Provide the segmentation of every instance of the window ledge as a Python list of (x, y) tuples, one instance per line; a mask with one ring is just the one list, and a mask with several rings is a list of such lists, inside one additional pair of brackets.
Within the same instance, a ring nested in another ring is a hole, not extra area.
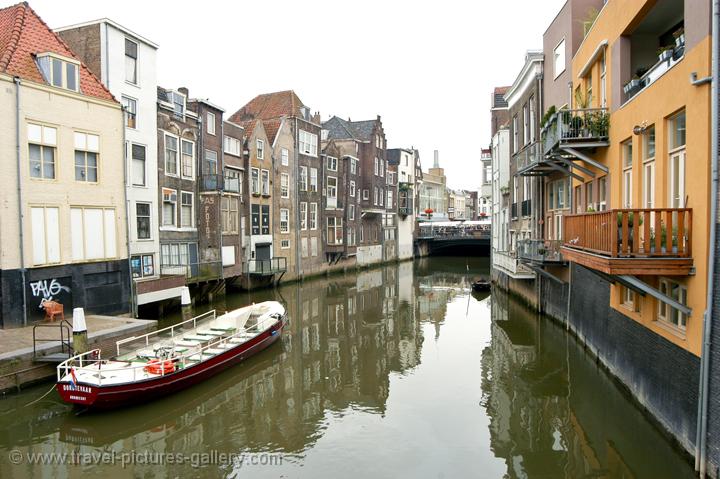
[(664, 320), (660, 319), (653, 320), (653, 324), (657, 327), (666, 331), (672, 334), (681, 340), (686, 341), (686, 331)]

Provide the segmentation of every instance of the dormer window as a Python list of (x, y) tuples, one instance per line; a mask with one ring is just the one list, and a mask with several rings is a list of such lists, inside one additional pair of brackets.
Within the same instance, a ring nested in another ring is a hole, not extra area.
[(46, 53), (37, 56), (37, 65), (44, 79), (51, 85), (57, 87), (79, 92), (79, 70), (80, 64), (76, 60), (50, 53)]
[(173, 105), (174, 115), (179, 118), (184, 118), (185, 112), (185, 103), (186, 99), (184, 95), (180, 93), (171, 90), (168, 94), (168, 98)]

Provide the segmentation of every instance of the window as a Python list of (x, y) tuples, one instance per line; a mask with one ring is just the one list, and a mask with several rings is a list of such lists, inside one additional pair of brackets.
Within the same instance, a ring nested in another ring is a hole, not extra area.
[(186, 227), (190, 228), (194, 226), (194, 208), (193, 193), (187, 192), (181, 192), (181, 227)]
[(168, 94), (168, 98), (172, 104), (173, 108), (174, 116), (180, 119), (184, 119), (185, 105), (186, 99), (184, 95), (178, 92), (170, 91)]
[(314, 203), (310, 203), (310, 219), (309, 226), (311, 230), (317, 230), (318, 207), (318, 204), (313, 202)]
[(133, 129), (137, 128), (137, 100), (124, 96), (121, 97), (121, 98), (124, 109), (125, 121), (125, 126)]
[(327, 169), (330, 171), (337, 171), (338, 167), (338, 162), (337, 158), (332, 157), (328, 156), (327, 159)]
[(623, 180), (622, 184), (623, 192), (623, 208), (632, 208), (632, 157), (633, 151), (632, 144), (632, 140), (628, 140), (621, 145), (623, 160)]
[(351, 158), (350, 161), (350, 170), (351, 174), (356, 174), (357, 172), (357, 160), (353, 158)]
[(256, 155), (258, 160), (263, 160), (264, 158), (264, 140), (258, 139), (256, 139), (256, 151), (257, 155)]
[(145, 186), (146, 182), (146, 149), (144, 145), (131, 144), (132, 175), (132, 184), (135, 186)]
[(355, 197), (356, 191), (356, 184), (354, 180), (352, 180), (349, 182), (350, 188), (350, 195), (351, 197)]
[(55, 162), (57, 138), (57, 130), (54, 128), (32, 124), (28, 124), (27, 131), (29, 146), (29, 152), (30, 174), (31, 178), (48, 179), (55, 179)]
[(565, 62), (565, 39), (562, 39), (554, 49), (553, 54), (554, 74), (554, 78), (556, 78), (564, 72), (566, 67)]
[(36, 265), (59, 263), (60, 259), (59, 207), (31, 207), (31, 232), (33, 248), (33, 264)]
[(668, 119), (668, 128), (670, 137), (668, 142), (670, 150), (669, 154), (670, 184), (670, 207), (675, 208), (681, 208), (685, 207), (685, 158), (686, 154), (685, 150), (686, 138), (686, 119), (685, 110)]
[(355, 244), (355, 233), (353, 228), (348, 226), (347, 231), (347, 242), (348, 246), (354, 246)]
[(287, 148), (281, 148), (281, 162), (282, 166), (288, 166), (289, 164), (289, 152)]
[(327, 217), (327, 243), (333, 245), (343, 245), (343, 222), (342, 218)]
[(251, 235), (260, 235), (260, 204), (252, 204), (251, 207)]
[(270, 195), (269, 174), (269, 170), (267, 170), (263, 169), (262, 171), (261, 169), (262, 192), (263, 195), (268, 196)]
[(98, 182), (98, 163), (99, 137), (96, 135), (74, 132), (75, 181), (94, 182)]
[[(190, 264), (190, 257), (197, 258), (197, 243), (171, 243), (169, 244), (161, 244), (161, 264), (164, 266), (197, 266), (197, 264)], [(180, 269), (184, 275), (185, 273), (185, 268)]]
[(315, 258), (318, 254), (318, 244), (317, 237), (311, 237), (310, 239), (311, 255)]
[(257, 168), (251, 168), (251, 193), (254, 195), (260, 195), (260, 179), (259, 181), (260, 170)]
[(313, 192), (317, 192), (318, 190), (318, 178), (317, 174), (318, 174), (317, 168), (310, 167), (310, 191)]
[(300, 229), (303, 230), (307, 230), (307, 202), (301, 202), (300, 205)]
[(528, 144), (529, 140), (529, 112), (527, 104), (523, 106), (523, 145)]
[(225, 153), (231, 154), (235, 156), (241, 156), (241, 143), (238, 139), (224, 135), (224, 149)]
[(383, 177), (385, 176), (385, 165), (384, 160), (381, 159), (380, 162), (380, 176)]
[(138, 240), (151, 239), (151, 214), (150, 216), (151, 206), (149, 203), (136, 203), (136, 229), (137, 227), (136, 235)]
[(299, 141), (300, 153), (312, 156), (317, 156), (317, 135), (307, 132), (303, 130), (299, 130)]
[(369, 199), (369, 191), (368, 189), (364, 189), (363, 191), (362, 198), (363, 200), (368, 201)]
[(585, 202), (586, 210), (591, 211), (595, 211), (595, 201), (594, 192), (593, 186), (594, 186), (592, 182), (587, 182), (589, 183), (585, 183), (585, 197), (586, 195)]
[(182, 167), (182, 177), (185, 178), (192, 179), (194, 175), (194, 143), (188, 140), (182, 139), (181, 141), (182, 153), (181, 157)]
[(327, 179), (327, 208), (337, 208), (337, 183), (338, 181), (336, 177), (328, 176)]
[(655, 203), (655, 131), (655, 127), (651, 126), (644, 131), (643, 138), (643, 208), (653, 208)]
[(606, 75), (606, 60), (605, 51), (604, 49), (600, 62), (600, 86), (601, 100), (600, 104), (601, 108), (607, 107), (607, 98)]
[(379, 175), (379, 159), (376, 157), (374, 160), (374, 175), (377, 176)]
[[(682, 330), (686, 330), (687, 320), (687, 315), (673, 307), (663, 302), (658, 301), (658, 319), (677, 327)], [(687, 304), (687, 288), (679, 283), (667, 278), (661, 278), (659, 282), (659, 289), (661, 293), (672, 298), (683, 305)]]
[(141, 278), (145, 277), (154, 276), (154, 257), (151, 253), (146, 255), (139, 255), (131, 257), (131, 272), (133, 278)]
[(379, 201), (379, 205), (382, 206), (383, 206), (384, 202), (384, 191), (381, 189), (379, 189), (379, 198), (378, 196)]
[(79, 91), (79, 63), (73, 59), (58, 56), (46, 53), (37, 56), (37, 65), (44, 79), (51, 85), (57, 87), (66, 89), (77, 92)]
[(209, 150), (205, 149), (204, 175), (218, 175), (218, 166), (217, 151)]
[(91, 260), (113, 258), (117, 255), (116, 248), (117, 244), (116, 229), (117, 221), (114, 208), (94, 208), (72, 207), (70, 213), (72, 252), (73, 261), (84, 260)]
[(211, 112), (207, 112), (206, 115), (206, 124), (207, 122), (206, 129), (207, 133), (211, 135), (215, 135), (216, 129), (216, 118), (215, 114)]
[(288, 239), (282, 239), (281, 242), (281, 248), (284, 249), (289, 249), (290, 247), (290, 240)]
[(378, 205), (378, 188), (376, 187), (374, 187), (374, 191), (373, 202), (374, 205)]
[(307, 191), (307, 167), (305, 166), (300, 166), (300, 173), (299, 190), (302, 191)]
[(604, 176), (598, 179), (598, 211), (605, 211), (607, 208), (607, 203), (606, 199), (607, 191), (607, 178), (608, 177)]
[[(529, 141), (534, 142), (536, 138), (535, 133), (536, 126), (535, 125), (536, 121), (535, 116), (536, 115), (535, 100), (534, 96), (531, 96), (529, 100)], [(488, 178), (488, 183), (490, 180), (490, 175)]]
[(517, 115), (515, 115), (512, 120), (513, 138), (513, 153), (517, 153), (519, 145), (518, 122)]
[(621, 285), (621, 305), (635, 312), (639, 311), (639, 303), (637, 297), (637, 293), (631, 289), (627, 287)]
[(280, 208), (280, 233), (289, 233), (289, 209), (284, 208)]
[(392, 189), (388, 189), (387, 192), (387, 199), (386, 204), (387, 208), (392, 208), (393, 206), (393, 191)]
[(261, 233), (264, 235), (270, 235), (270, 205), (261, 205), (261, 215), (262, 213), (261, 222), (262, 220), (261, 227)]
[(126, 81), (133, 84), (137, 84), (137, 65), (138, 51), (137, 44), (129, 39), (125, 39), (125, 75)]
[(281, 173), (281, 179), (280, 183), (281, 191), (281, 197), (284, 198), (289, 198), (289, 175), (286, 173)]
[(348, 219), (350, 220), (354, 220), (355, 218), (355, 205), (349, 205), (348, 215)]
[(176, 226), (176, 220), (177, 194), (176, 190), (164, 188), (162, 190), (163, 195), (162, 218), (162, 226)]
[(223, 196), (221, 202), (221, 211), (222, 233), (227, 234), (238, 234), (238, 219), (239, 201), (238, 197), (232, 196)]
[(165, 173), (171, 175), (178, 175), (178, 139), (165, 133)]

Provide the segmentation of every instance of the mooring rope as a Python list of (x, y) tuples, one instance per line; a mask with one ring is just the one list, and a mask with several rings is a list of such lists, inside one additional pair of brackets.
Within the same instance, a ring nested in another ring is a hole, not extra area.
[(55, 389), (55, 385), (51, 386), (51, 387), (44, 395), (37, 399), (25, 405), (24, 407), (27, 407), (43, 399)]

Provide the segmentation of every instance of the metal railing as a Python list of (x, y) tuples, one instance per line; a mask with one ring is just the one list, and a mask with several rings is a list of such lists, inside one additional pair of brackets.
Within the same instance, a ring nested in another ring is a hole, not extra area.
[(530, 261), (543, 263), (550, 262), (563, 262), (561, 250), (562, 241), (558, 240), (530, 239), (522, 240), (517, 243), (517, 254), (521, 259)]
[(213, 262), (209, 262), (182, 264), (175, 265), (171, 264), (161, 264), (160, 269), (161, 276), (183, 276), (187, 278), (194, 278), (221, 277), (223, 268), (222, 261), (217, 261)]
[(596, 142), (607, 141), (609, 136), (609, 116), (607, 108), (586, 108), (584, 109), (564, 109), (560, 110), (552, 116), (542, 131), (543, 151), (546, 155), (561, 142)]
[[(37, 342), (59, 342), (61, 346), (61, 353), (70, 355), (74, 352), (71, 343), (72, 325), (67, 321), (63, 319), (56, 323), (38, 323), (33, 326), (33, 357), (37, 357)], [(37, 338), (37, 328), (54, 328), (59, 330), (59, 338)]]
[(656, 209), (619, 209), (564, 216), (564, 232), (563, 239), (564, 247), (582, 250), (611, 257), (691, 257), (692, 231), (692, 208), (658, 208)]
[(533, 271), (526, 266), (519, 262), (518, 258), (509, 252), (501, 251), (493, 251), (492, 257), (493, 267), (501, 269), (514, 275), (530, 275), (534, 274)]
[[(197, 363), (189, 357), (200, 357), (209, 349), (229, 349), (240, 344), (230, 341), (235, 338), (242, 337), (248, 340), (247, 335), (251, 334), (255, 337), (272, 327), (278, 319), (275, 315), (266, 315), (250, 326), (241, 328), (231, 334), (208, 340), (206, 344), (194, 347), (180, 355), (167, 359), (173, 362), (173, 369), (167, 372), (174, 372), (176, 364), (185, 369), (187, 362)], [(102, 372), (109, 373), (116, 371), (132, 371), (132, 381), (137, 381), (139, 373), (143, 373), (147, 364), (130, 365), (121, 367), (103, 366), (106, 360), (100, 357), (101, 349), (95, 349), (72, 357), (61, 363), (57, 368), (57, 380), (61, 381), (75, 368), (81, 368), (98, 364), (98, 368), (102, 368)], [(208, 321), (216, 318), (215, 310), (207, 313), (167, 328), (162, 329), (142, 336), (127, 338), (116, 343), (118, 357), (120, 353), (120, 346), (132, 342), (144, 342), (144, 346), (149, 346), (151, 336), (161, 339), (168, 339), (166, 332), (170, 331), (170, 338), (174, 337), (176, 329), (192, 322), (192, 329), (196, 328), (198, 320)], [(111, 374), (97, 374), (97, 386), (102, 386), (103, 378), (114, 376)], [(165, 361), (159, 361), (160, 375), (165, 375)], [(159, 333), (165, 333), (163, 338), (158, 337)]]
[(287, 257), (272, 257), (274, 258), (261, 260), (255, 259), (249, 260), (245, 263), (243, 272), (247, 274), (270, 275), (287, 271)]
[(522, 170), (532, 165), (537, 164), (544, 158), (540, 150), (541, 142), (534, 141), (519, 151), (514, 156), (517, 171)]

